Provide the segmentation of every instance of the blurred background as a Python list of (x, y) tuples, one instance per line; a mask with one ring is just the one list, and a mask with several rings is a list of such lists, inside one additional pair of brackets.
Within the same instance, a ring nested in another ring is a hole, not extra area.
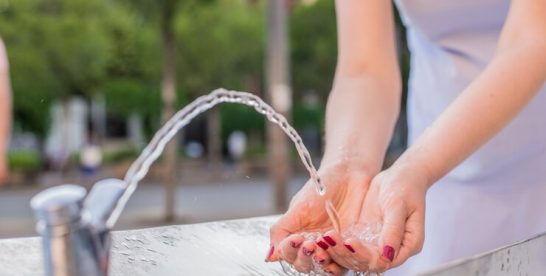
[[(250, 92), (264, 98), (288, 117), (300, 134), (318, 166), (321, 158), (324, 109), (336, 64), (336, 33), (334, 1), (323, 0), (0, 0), (0, 35), (8, 51), (13, 102), (12, 130), (8, 153), (9, 179), (0, 189), (0, 238), (35, 235), (33, 218), (29, 203), (31, 197), (44, 188), (65, 183), (73, 183), (89, 187), (98, 180), (111, 177), (122, 178), (129, 166), (163, 122), (190, 101), (219, 87)], [(293, 146), (276, 126), (268, 123), (250, 107), (226, 104), (200, 116), (179, 134), (163, 156), (154, 166), (129, 203), (118, 225), (118, 229), (137, 228), (177, 223), (188, 223), (274, 214), (284, 211), (290, 198), (307, 180), (306, 172)], [(385, 162), (387, 167), (404, 149), (406, 133), (404, 109)], [(397, 18), (400, 63), (405, 81), (409, 70), (404, 28)]]

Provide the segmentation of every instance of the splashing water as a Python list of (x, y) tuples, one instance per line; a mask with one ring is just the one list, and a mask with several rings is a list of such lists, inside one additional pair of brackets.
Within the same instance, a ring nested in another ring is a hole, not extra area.
[[(324, 197), (326, 192), (326, 188), (321, 182), (316, 169), (313, 164), (311, 157), (301, 138), (294, 128), (290, 125), (284, 116), (278, 113), (269, 105), (260, 98), (250, 93), (235, 91), (231, 91), (221, 88), (215, 90), (209, 94), (198, 98), (179, 111), (158, 130), (150, 142), (144, 149), (138, 158), (132, 164), (126, 174), (124, 180), (126, 184), (125, 191), (116, 205), (106, 223), (107, 227), (112, 228), (118, 219), (127, 202), (137, 187), (139, 182), (143, 179), (149, 170), (151, 165), (157, 160), (164, 150), (166, 145), (176, 134), (180, 130), (190, 123), (192, 119), (204, 112), (221, 103), (236, 103), (246, 105), (254, 108), (258, 113), (262, 114), (270, 121), (278, 125), (285, 132), (295, 145), (300, 158), (308, 171), (311, 179), (314, 182), (317, 193)], [(335, 230), (342, 234), (339, 219), (336, 209), (333, 204), (327, 199), (325, 208), (333, 225)], [(285, 263), (281, 262), (284, 271), (289, 275), (306, 275), (296, 271), (293, 267)], [(328, 275), (319, 264), (314, 264), (314, 271), (307, 275)], [(307, 235), (306, 238), (315, 240), (320, 237), (320, 233), (312, 235)], [(356, 275), (367, 275), (362, 272), (356, 272)], [(351, 237), (356, 237), (353, 233)]]
[(252, 107), (258, 112), (264, 115), (270, 121), (280, 126), (283, 131), (288, 135), (295, 145), (299, 155), (316, 187), (317, 191), (320, 195), (324, 195), (326, 190), (320, 180), (309, 153), (305, 147), (301, 138), (294, 128), (288, 123), (285, 117), (277, 112), (260, 98), (250, 93), (245, 92), (231, 91), (221, 88), (215, 90), (209, 94), (199, 97), (179, 111), (160, 128), (138, 158), (131, 166), (127, 172), (124, 180), (127, 186), (125, 191), (108, 220), (107, 226), (112, 227), (118, 219), (121, 212), (140, 181), (144, 178), (153, 162), (160, 156), (166, 145), (175, 135), (180, 130), (188, 124), (198, 115), (221, 103), (234, 103), (243, 104)]

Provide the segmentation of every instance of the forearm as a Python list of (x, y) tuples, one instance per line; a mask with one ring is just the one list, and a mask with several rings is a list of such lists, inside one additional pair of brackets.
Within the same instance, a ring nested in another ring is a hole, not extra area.
[(338, 59), (334, 84), (329, 99), (326, 112), (326, 147), (322, 165), (330, 163), (343, 163), (366, 170), (372, 175), (378, 172), (381, 168), (385, 152), (399, 111), (401, 82), (397, 59), (394, 29), (393, 9), (391, 1), (375, 0), (336, 0), (336, 7), (338, 46)]
[(413, 170), (422, 170), (428, 180), (426, 184), (430, 186), (464, 160), (490, 139), (511, 121), (526, 105), (533, 97), (544, 83), (546, 79), (546, 54), (543, 46), (534, 42), (527, 43), (523, 42), (499, 52), (486, 69), (448, 108), (418, 139), (414, 145), (398, 160), (397, 165), (403, 164)]
[(397, 70), (382, 77), (368, 73), (349, 75), (338, 73), (328, 103), (326, 113), (326, 131), (325, 135), (326, 145), (325, 154), (322, 164), (343, 162), (348, 160), (355, 166), (369, 170), (371, 174), (377, 173), (381, 168), (385, 153), (399, 112), (400, 96), (400, 77)]

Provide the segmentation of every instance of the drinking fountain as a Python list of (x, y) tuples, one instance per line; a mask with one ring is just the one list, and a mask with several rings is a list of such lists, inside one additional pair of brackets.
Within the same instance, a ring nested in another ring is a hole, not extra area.
[[(195, 100), (179, 111), (160, 128), (138, 158), (130, 167), (123, 180), (115, 179), (106, 179), (95, 184), (87, 195), (85, 188), (75, 185), (61, 185), (47, 189), (34, 196), (30, 203), (37, 220), (37, 230), (42, 237), (46, 276), (107, 276), (108, 272), (111, 238), (110, 232), (117, 221), (127, 202), (137, 187), (139, 181), (143, 179), (152, 164), (160, 156), (168, 142), (195, 117), (221, 103), (236, 103), (252, 107), (270, 121), (280, 126), (294, 144), (302, 161), (309, 173), (319, 194), (324, 195), (326, 189), (320, 181), (310, 155), (297, 131), (289, 124), (284, 116), (278, 113), (260, 98), (248, 92), (230, 91), (220, 88)], [(327, 205), (328, 214), (336, 215), (333, 205)]]

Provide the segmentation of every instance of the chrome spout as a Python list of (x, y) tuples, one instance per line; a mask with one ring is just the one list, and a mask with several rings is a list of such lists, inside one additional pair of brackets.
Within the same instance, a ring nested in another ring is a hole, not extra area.
[(125, 182), (115, 179), (110, 179), (97, 182), (87, 195), (85, 188), (74, 185), (63, 185), (50, 188), (34, 196), (31, 202), (31, 206), (35, 213), (37, 221), (37, 231), (42, 236), (42, 240), (44, 256), (45, 274), (49, 276), (108, 276), (109, 255), (111, 244), (110, 228), (106, 226), (106, 221), (125, 189)]

